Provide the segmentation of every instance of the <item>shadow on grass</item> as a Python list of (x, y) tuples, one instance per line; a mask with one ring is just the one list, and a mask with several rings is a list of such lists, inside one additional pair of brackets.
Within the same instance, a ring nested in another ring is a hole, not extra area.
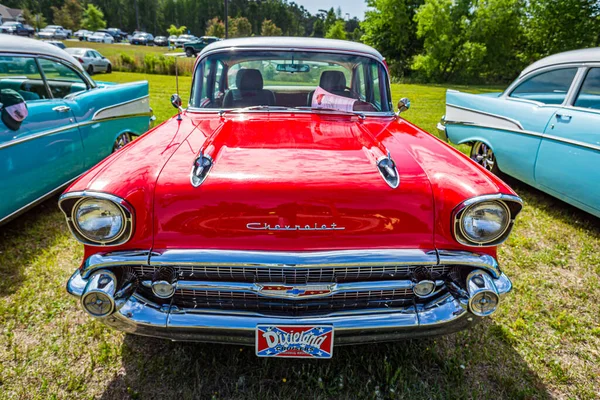
[(289, 360), (256, 358), (253, 348), (228, 345), (168, 342), (164, 340), (127, 335), (122, 346), (122, 370), (107, 386), (101, 399), (132, 398), (174, 399), (219, 398), (422, 398), (430, 399), (467, 398), (547, 399), (551, 397), (539, 378), (513, 348), (501, 327), (488, 319), (469, 331), (427, 340), (414, 340), (385, 344), (335, 347), (333, 360)]
[(55, 196), (28, 211), (0, 227), (0, 298), (15, 292), (23, 280), (25, 268), (43, 251), (52, 247), (59, 235), (63, 235), (67, 230), (63, 217), (57, 206), (58, 196)]
[(550, 214), (554, 218), (558, 219), (562, 222), (577, 228), (585, 229), (587, 234), (591, 235), (595, 238), (600, 238), (600, 219), (553, 196), (537, 189), (507, 175), (503, 174), (499, 176), (524, 199), (526, 206), (533, 206)]

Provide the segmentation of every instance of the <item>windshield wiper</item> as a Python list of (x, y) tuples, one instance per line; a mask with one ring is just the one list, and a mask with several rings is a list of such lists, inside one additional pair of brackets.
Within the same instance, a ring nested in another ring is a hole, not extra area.
[(258, 105), (256, 106), (242, 107), (238, 108), (228, 109), (222, 109), (218, 112), (220, 116), (221, 116), (227, 113), (240, 113), (248, 111), (263, 110), (286, 110), (290, 108), (291, 107), (280, 106)]
[(366, 118), (365, 114), (360, 112), (354, 111), (350, 111), (340, 110), (332, 108), (326, 108), (307, 106), (301, 106), (297, 107), (288, 107), (293, 109), (304, 110), (314, 111), (321, 112), (319, 111), (328, 112), (339, 113), (349, 115), (354, 115), (360, 118), (360, 119), (364, 119)]
[(230, 109), (222, 109), (218, 111), (220, 117), (227, 113), (242, 113), (247, 111), (266, 110), (266, 111), (273, 110), (281, 110), (288, 111), (290, 110), (307, 111), (334, 113), (349, 115), (355, 115), (361, 119), (365, 119), (366, 117), (364, 113), (353, 111), (347, 111), (330, 108), (324, 108), (305, 106), (291, 107), (283, 106), (256, 105), (258, 106), (253, 106)]

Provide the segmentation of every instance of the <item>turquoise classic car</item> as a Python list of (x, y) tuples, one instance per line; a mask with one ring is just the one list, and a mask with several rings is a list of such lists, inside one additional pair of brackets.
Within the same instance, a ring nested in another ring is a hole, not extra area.
[(455, 144), (472, 144), (471, 158), (489, 171), (507, 174), (594, 215), (600, 218), (600, 48), (591, 48), (552, 55), (530, 65), (520, 75), (503, 93), (489, 93), (477, 95), (448, 90), (446, 96), (446, 113), (438, 127), (443, 137)]
[(0, 34), (0, 94), (10, 93), (23, 99), (26, 106), (26, 118), (17, 125), (0, 121), (0, 225), (39, 202), (58, 192), (84, 172), (113, 152), (148, 130), (152, 117), (148, 95), (148, 83), (144, 81), (118, 85), (94, 82), (75, 59), (64, 51), (52, 45), (35, 40)]

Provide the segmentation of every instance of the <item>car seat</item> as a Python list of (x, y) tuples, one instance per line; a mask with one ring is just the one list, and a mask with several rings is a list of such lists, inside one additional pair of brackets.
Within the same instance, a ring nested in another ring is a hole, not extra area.
[(276, 101), (273, 91), (263, 89), (263, 77), (259, 70), (255, 69), (241, 69), (237, 72), (236, 81), (236, 89), (229, 90), (224, 97), (223, 102), (223, 108), (229, 108), (248, 107), (262, 105), (275, 105)]

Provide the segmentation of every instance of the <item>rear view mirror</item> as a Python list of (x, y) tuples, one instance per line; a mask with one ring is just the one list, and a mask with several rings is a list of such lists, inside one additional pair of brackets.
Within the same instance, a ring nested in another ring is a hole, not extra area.
[(276, 68), (277, 72), (286, 72), (290, 73), (301, 72), (309, 72), (310, 70), (310, 66), (306, 64), (278, 64)]

